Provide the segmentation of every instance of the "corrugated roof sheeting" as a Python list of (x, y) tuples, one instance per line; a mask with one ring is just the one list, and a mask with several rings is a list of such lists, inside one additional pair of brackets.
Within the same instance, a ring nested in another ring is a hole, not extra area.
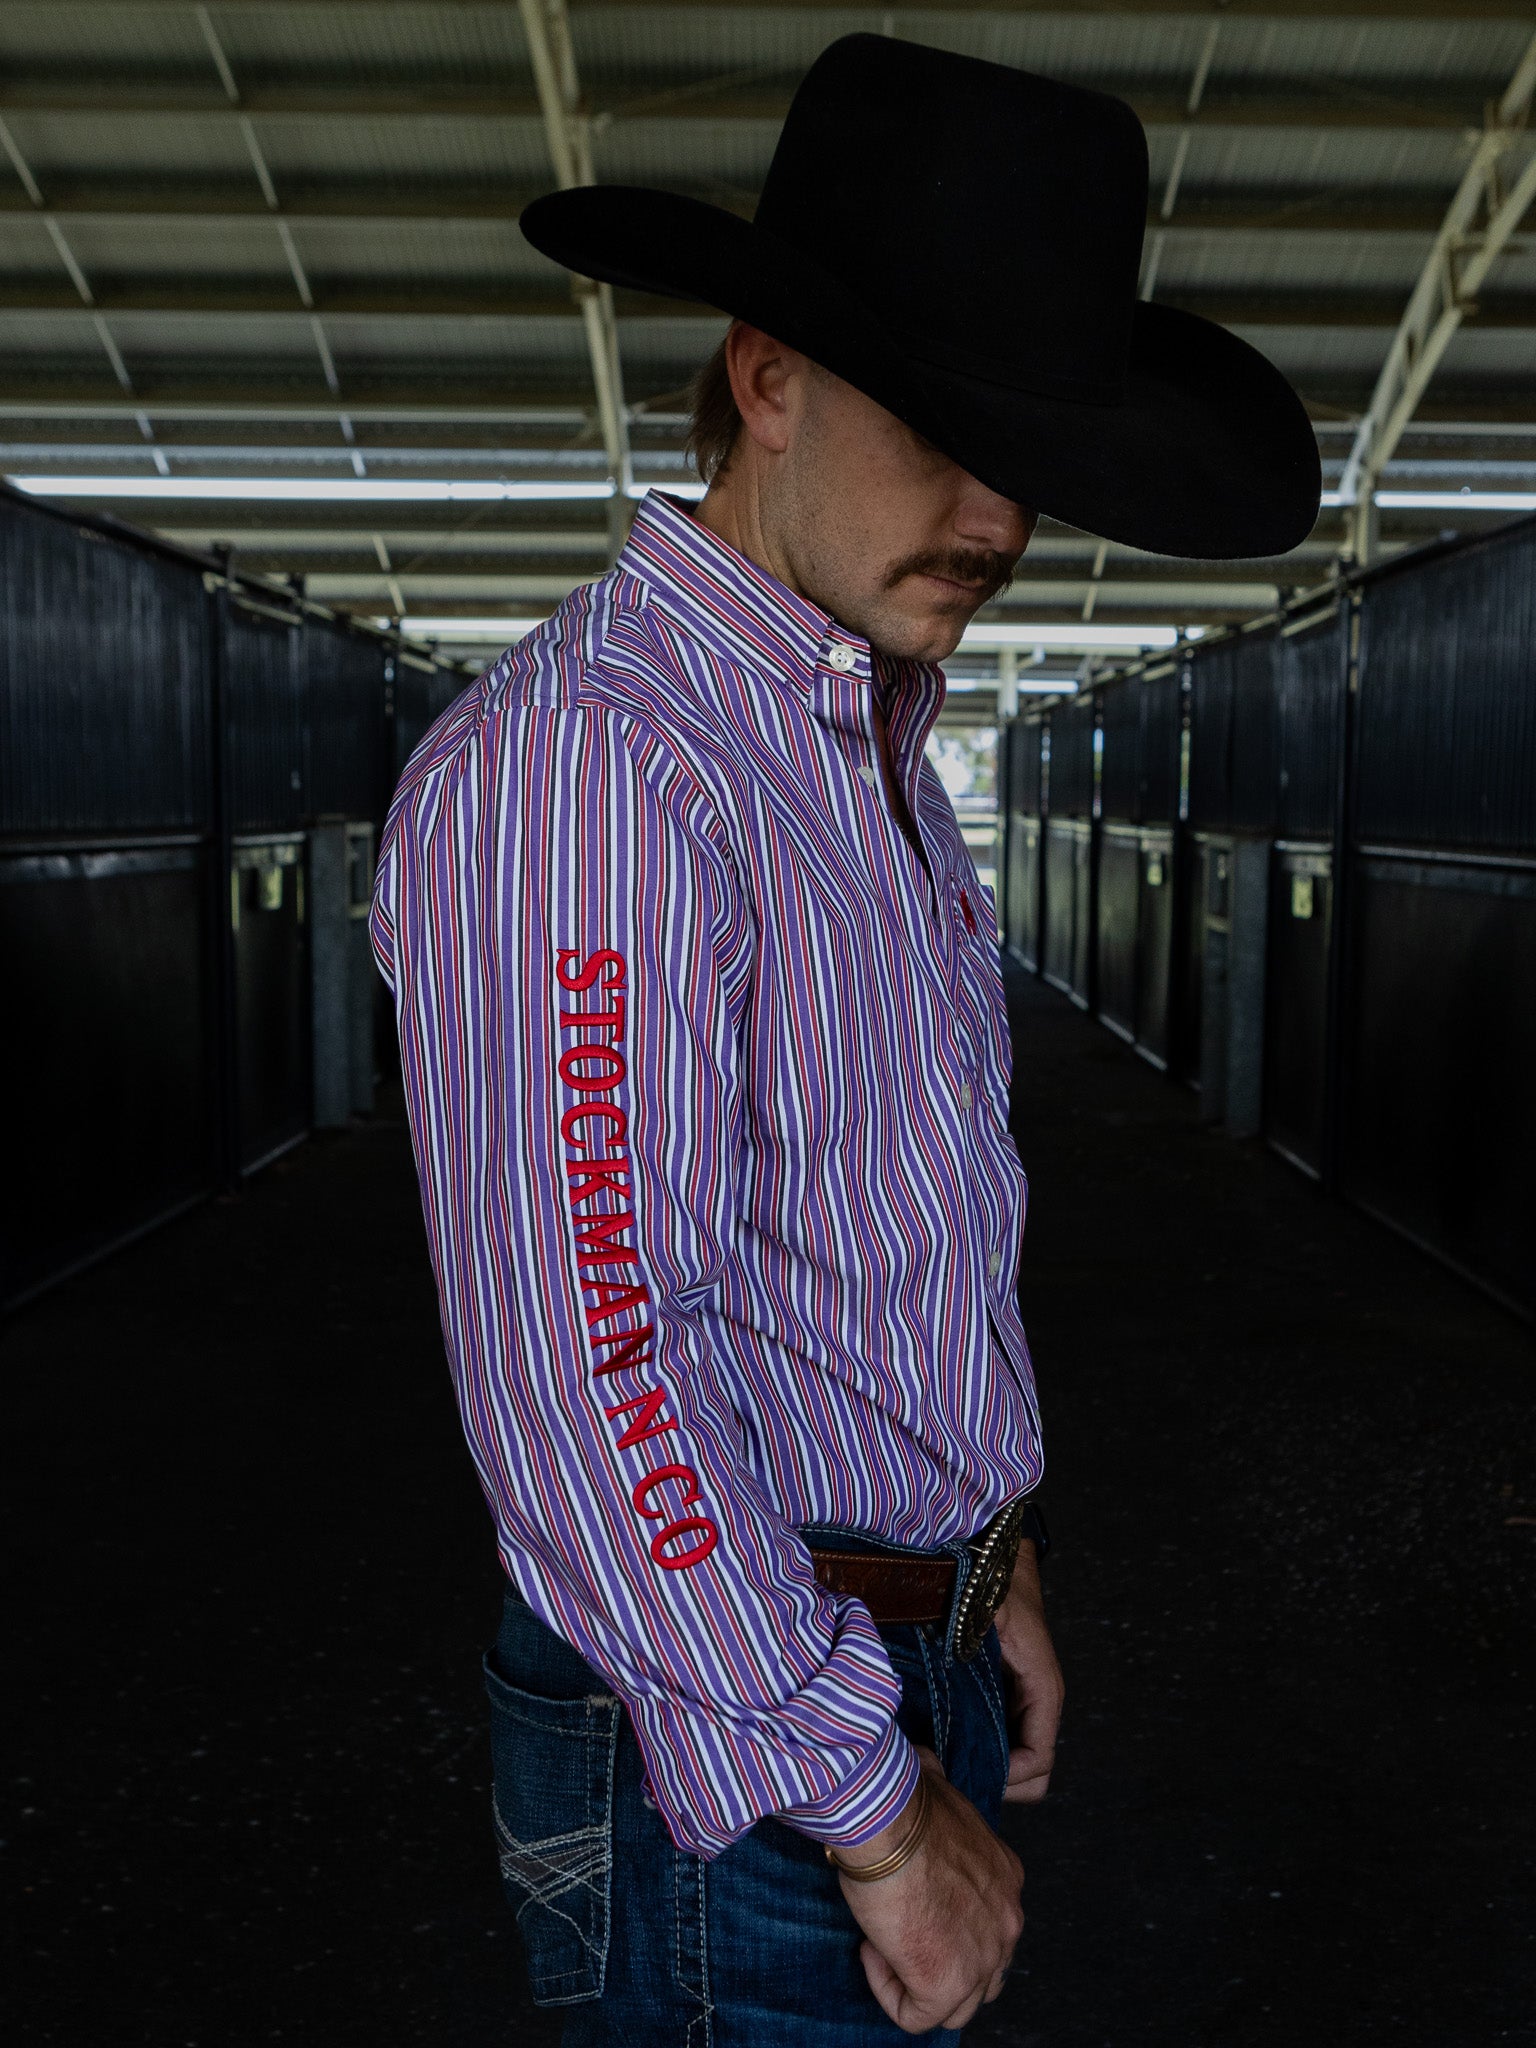
[(207, 74), (212, 66), (192, 5), (135, 6), (119, 4), (63, 6), (11, 2), (0, 10), (0, 64), (10, 71), (20, 68), (77, 77), (83, 69), (131, 73), (163, 70)]
[(374, 6), (209, 8), (235, 77), (250, 80), (337, 75), (361, 82), (394, 80), (405, 74), (424, 82), (440, 75), (457, 78), (529, 72), (529, 61), (517, 4), (464, 7), (427, 7), (391, 4)]
[[(351, 471), (350, 405), (574, 406), (526, 432), (383, 422), (356, 443), (423, 453), (369, 456), (371, 474), (603, 473), (586, 339), (563, 272), (523, 243), (512, 210), (554, 180), (517, 6), (361, 0), (331, 5), (209, 0), (208, 16), (240, 98), (232, 102), (192, 5), (0, 3), (0, 107), (133, 380), (128, 391), (58, 247), (9, 165), (0, 157), (0, 297), (37, 305), (0, 310), (0, 399), (67, 391), (127, 408), (202, 393), (331, 411), (326, 422), (156, 423), (178, 473)], [(693, 191), (749, 212), (778, 140), (777, 107), (821, 48), (850, 30), (877, 30), (1130, 93), (1157, 116), (1148, 130), (1154, 213), (1177, 165), (1178, 197), (1156, 258), (1155, 295), (1206, 300), (1291, 374), (1322, 417), (1346, 425), (1364, 402), (1483, 117), (1517, 65), (1536, 20), (1401, 19), (1286, 15), (1285, 0), (1256, 0), (1253, 11), (1116, 12), (1113, 3), (1031, 10), (583, 5), (573, 0), (572, 27), (599, 177)], [(1430, 394), (1437, 402), (1536, 415), (1536, 328), (1515, 325), (1536, 295), (1536, 234), (1510, 246), (1448, 353)], [(1331, 514), (1290, 562), (1210, 571), (1111, 549), (1093, 600), (1106, 611), (1253, 604), (1272, 583), (1322, 573), (1339, 543)], [(620, 347), (627, 400), (675, 415), (681, 388), (726, 325), (723, 316), (635, 312), (621, 293)], [(106, 467), (147, 469), (154, 458), (132, 417), (0, 424), (0, 436), (67, 465), (71, 438)], [(1047, 522), (1011, 604), (1080, 611), (1098, 543)], [(216, 531), (260, 525), (278, 567), (287, 530), (297, 565), (323, 555), (330, 517), (358, 528), (376, 509), (231, 506)], [(474, 560), (450, 539), (433, 571), (444, 603), (494, 596), (493, 560)], [(567, 573), (557, 548), (565, 513), (529, 511), (527, 592)], [(678, 422), (634, 428), (641, 476), (680, 462)], [(434, 523), (422, 507), (377, 508), (392, 549)], [(494, 306), (526, 293), (541, 312), (465, 314), (455, 302)], [(241, 124), (246, 120), (281, 210), (275, 220)], [(1183, 104), (1208, 53), (1203, 104), (1191, 122)], [(166, 311), (117, 311), (137, 291)], [(1444, 480), (1472, 471), (1449, 446)], [(1511, 181), (1536, 143), (1523, 143), (1507, 160)], [(1348, 433), (1325, 442), (1336, 476)], [(327, 571), (354, 568), (343, 548)]]
[[(1188, 15), (1125, 15), (1111, 8), (1043, 13), (994, 10), (855, 10), (723, 8), (581, 8), (571, 17), (578, 61), (587, 80), (636, 87), (660, 74), (694, 80), (734, 70), (754, 70), (770, 77), (803, 70), (826, 44), (849, 32), (891, 32), (911, 40), (1079, 80), (1160, 83), (1186, 89), (1201, 58), (1212, 16), (1191, 5)], [(1256, 74), (1293, 84), (1430, 80), (1443, 87), (1479, 93), (1508, 79), (1528, 38), (1520, 21), (1405, 21), (1351, 18), (1347, 2), (1339, 19), (1286, 20), (1282, 4), (1266, 19), (1223, 15), (1208, 90), (1251, 85)]]
[[(102, 109), (37, 113), (22, 106), (4, 106), (4, 120), (44, 192), (64, 190), (81, 180), (124, 179), (196, 180), (210, 176), (253, 178), (251, 163), (236, 123), (226, 116), (176, 111), (150, 116)], [(0, 176), (11, 178), (10, 167), (0, 160)]]
[(562, 298), (569, 293), (569, 273), (532, 248), (513, 221), (308, 221), (298, 217), (289, 224), (293, 241), (315, 288), (368, 281), (388, 281), (406, 289), (457, 281), (483, 288), (499, 285), (543, 288)]

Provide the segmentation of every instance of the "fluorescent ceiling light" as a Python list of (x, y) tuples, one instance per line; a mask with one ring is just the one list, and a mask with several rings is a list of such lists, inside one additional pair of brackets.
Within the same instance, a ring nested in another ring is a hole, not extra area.
[[(18, 489), (41, 497), (123, 498), (143, 500), (289, 502), (548, 502), (609, 499), (615, 494), (608, 479), (556, 480), (438, 479), (351, 477), (225, 477), (90, 475), (11, 475), (7, 480)], [(637, 501), (656, 488), (687, 499), (701, 499), (706, 487), (698, 481), (630, 484), (626, 494)]]
[(1115, 650), (1169, 648), (1176, 644), (1179, 636), (1177, 628), (1163, 625), (1061, 624), (1020, 625), (988, 622), (967, 627), (960, 645), (968, 649), (1053, 648), (1087, 652)]
[[(1536, 492), (1514, 491), (1486, 491), (1463, 488), (1455, 490), (1377, 490), (1374, 501), (1379, 509), (1458, 510), (1481, 512), (1516, 512), (1536, 510)], [(1337, 490), (1322, 492), (1321, 503), (1324, 508), (1339, 508), (1354, 503)]]
[(428, 617), (411, 615), (400, 618), (399, 630), (409, 637), (494, 641), (500, 646), (508, 645), (544, 623), (543, 618), (483, 617)]
[(1392, 491), (1377, 491), (1375, 503), (1381, 508), (1518, 512), (1536, 510), (1536, 492), (1459, 490), (1455, 491), (1412, 490)]
[(366, 478), (327, 478), (60, 476), (9, 476), (8, 481), (22, 491), (42, 497), (196, 501), (459, 502), (605, 500), (613, 495), (609, 481), (512, 481), (481, 479), (434, 480)]

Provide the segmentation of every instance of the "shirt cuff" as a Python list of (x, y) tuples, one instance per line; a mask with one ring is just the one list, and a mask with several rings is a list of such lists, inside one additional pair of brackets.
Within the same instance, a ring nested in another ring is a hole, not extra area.
[(796, 1830), (816, 1840), (854, 1848), (876, 1834), (898, 1816), (918, 1786), (921, 1766), (915, 1749), (893, 1718), (876, 1744), (832, 1792), (815, 1801), (783, 1812), (779, 1817)]

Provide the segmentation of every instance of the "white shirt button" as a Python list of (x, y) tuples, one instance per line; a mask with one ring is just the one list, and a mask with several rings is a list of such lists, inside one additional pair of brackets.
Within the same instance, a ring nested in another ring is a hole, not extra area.
[(973, 1092), (971, 1086), (968, 1082), (963, 1084), (960, 1093), (960, 1105), (963, 1111), (970, 1111), (973, 1105)]
[(1001, 1254), (994, 1249), (988, 1256), (987, 1265), (988, 1275), (995, 1278), (1000, 1272), (1002, 1263)]
[(855, 657), (852, 649), (842, 643), (833, 646), (828, 655), (829, 666), (840, 673), (845, 673), (854, 667)]
[(875, 786), (877, 778), (874, 768), (868, 765), (860, 765), (857, 772), (871, 787)]

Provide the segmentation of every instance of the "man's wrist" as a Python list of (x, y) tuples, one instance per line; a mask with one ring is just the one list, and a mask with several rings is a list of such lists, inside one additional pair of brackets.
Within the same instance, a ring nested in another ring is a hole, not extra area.
[(887, 1828), (849, 1852), (825, 1845), (827, 1861), (855, 1882), (874, 1882), (895, 1874), (918, 1853), (932, 1816), (933, 1800), (931, 1779), (927, 1771), (921, 1773), (915, 1790), (900, 1815)]

